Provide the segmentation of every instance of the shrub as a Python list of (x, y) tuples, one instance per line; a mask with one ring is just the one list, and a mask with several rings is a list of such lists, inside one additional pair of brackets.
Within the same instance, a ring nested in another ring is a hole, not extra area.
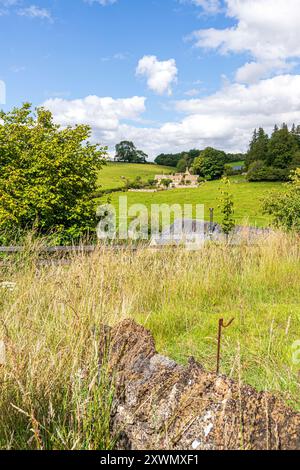
[(286, 169), (277, 168), (265, 165), (263, 161), (254, 161), (250, 166), (248, 171), (247, 176), (248, 181), (252, 182), (267, 181), (286, 181), (288, 178), (288, 170)]
[(79, 239), (94, 231), (96, 226), (96, 215), (91, 194), (96, 190), (97, 175), (99, 170), (104, 162), (105, 150), (97, 145), (91, 145), (88, 141), (90, 134), (90, 127), (82, 125), (63, 129), (54, 124), (51, 113), (42, 108), (38, 108), (33, 116), (30, 104), (25, 104), (19, 109), (15, 109), (7, 113), (1, 112), (0, 137), (0, 240), (7, 233), (21, 233), (33, 228), (40, 235), (55, 233), (57, 242), (61, 243)]
[(284, 193), (272, 193), (264, 200), (263, 207), (264, 213), (271, 215), (275, 226), (280, 227), (288, 231), (293, 230), (300, 232), (300, 167), (298, 169), (292, 172), (290, 178), (290, 182), (286, 184), (286, 189)]

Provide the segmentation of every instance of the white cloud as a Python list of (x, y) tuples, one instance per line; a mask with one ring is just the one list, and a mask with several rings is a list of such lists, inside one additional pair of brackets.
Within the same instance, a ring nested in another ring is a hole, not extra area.
[(221, 11), (221, 0), (181, 0), (181, 3), (186, 3), (188, 2), (200, 7), (204, 10), (205, 13), (217, 13)]
[(113, 4), (117, 2), (117, 0), (83, 0), (87, 3), (94, 4), (92, 3), (97, 3), (103, 6), (105, 6)]
[(35, 5), (31, 5), (31, 6), (24, 8), (18, 10), (17, 13), (20, 17), (21, 16), (32, 18), (38, 18), (47, 20), (51, 22), (53, 21), (51, 14), (51, 12), (45, 8), (42, 8)]
[(135, 97), (117, 100), (92, 96), (79, 100), (71, 100), (53, 99), (45, 102), (44, 106), (50, 109), (54, 114), (56, 121), (64, 125), (80, 123), (89, 123), (93, 129), (93, 139), (113, 149), (116, 143), (123, 139), (128, 139), (132, 140), (152, 157), (162, 152), (168, 152), (213, 146), (230, 151), (237, 152), (246, 150), (249, 141), (254, 127), (263, 126), (270, 132), (275, 123), (287, 122), (288, 124), (299, 123), (300, 109), (300, 75), (283, 75), (261, 81), (257, 84), (250, 85), (234, 84), (225, 85), (220, 91), (204, 98), (183, 100), (175, 103), (175, 111), (182, 113), (184, 117), (173, 122), (167, 122), (158, 127), (138, 127), (135, 122), (127, 123), (128, 120), (141, 122), (141, 115), (145, 110), (145, 97)]
[(147, 84), (149, 88), (157, 94), (162, 95), (166, 93), (170, 96), (172, 93), (172, 84), (177, 82), (177, 77), (178, 71), (175, 60), (171, 59), (166, 61), (159, 61), (156, 56), (144, 56), (139, 62), (136, 71), (137, 75), (145, 76), (147, 79)]
[(68, 100), (59, 98), (49, 99), (42, 105), (51, 111), (54, 115), (57, 122), (62, 125), (87, 124), (97, 131), (117, 131), (121, 120), (138, 120), (140, 115), (145, 111), (145, 98), (136, 96), (131, 98), (123, 99), (114, 99), (110, 97), (88, 96), (82, 99)]
[(249, 53), (253, 59), (252, 63), (247, 63), (237, 71), (236, 78), (241, 81), (250, 83), (260, 78), (276, 73), (281, 73), (294, 66), (289, 62), (300, 58), (300, 43), (298, 37), (300, 18), (300, 0), (225, 0), (228, 16), (237, 20), (237, 24), (233, 27), (222, 29), (213, 28), (200, 30), (193, 33), (197, 46), (202, 48), (215, 49), (221, 54), (234, 53)]

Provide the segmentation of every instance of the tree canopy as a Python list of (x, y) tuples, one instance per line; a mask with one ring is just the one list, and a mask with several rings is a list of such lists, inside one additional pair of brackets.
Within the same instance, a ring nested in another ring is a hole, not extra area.
[[(186, 168), (190, 168), (195, 160), (201, 152), (201, 150), (194, 149), (187, 151), (175, 154), (161, 154), (156, 157), (155, 163), (159, 165), (170, 166), (176, 168), (179, 163), (184, 160), (186, 163)], [(238, 161), (245, 161), (245, 154), (241, 153), (226, 153), (226, 163), (230, 163)], [(181, 168), (183, 165), (181, 162), (180, 164)]]
[(300, 167), (300, 127), (293, 124), (290, 130), (284, 122), (280, 128), (276, 124), (270, 138), (263, 128), (254, 131), (246, 158), (246, 166), (248, 170), (248, 177), (249, 181), (268, 181), (287, 180), (291, 170)]
[(200, 150), (194, 149), (192, 149), (186, 152), (182, 152), (175, 154), (161, 154), (156, 157), (155, 162), (155, 163), (159, 165), (168, 166), (176, 168), (178, 164), (181, 160), (185, 160), (186, 168), (189, 168), (193, 162), (195, 158), (199, 156)]
[(201, 152), (199, 156), (195, 159), (193, 163), (192, 168), (193, 173), (198, 175), (208, 180), (212, 180), (220, 178), (224, 172), (224, 166), (226, 162), (226, 153), (222, 151), (209, 147)]
[(119, 162), (134, 163), (146, 163), (146, 160), (148, 156), (146, 153), (141, 150), (137, 150), (133, 142), (129, 141), (123, 141), (116, 145), (116, 150), (115, 161)]
[(78, 239), (95, 230), (97, 222), (92, 194), (96, 187), (98, 171), (104, 162), (107, 149), (89, 143), (90, 127), (83, 125), (61, 128), (54, 123), (50, 112), (42, 108), (38, 108), (33, 112), (30, 104), (26, 103), (20, 108), (16, 108), (9, 112), (1, 112), (0, 131), (0, 240), (4, 244), (17, 234), (33, 228), (40, 234), (56, 233), (57, 241), (62, 242)]

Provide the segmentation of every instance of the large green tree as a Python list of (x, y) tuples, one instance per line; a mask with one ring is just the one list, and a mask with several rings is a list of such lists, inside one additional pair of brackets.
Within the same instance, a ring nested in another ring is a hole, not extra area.
[(116, 145), (116, 150), (115, 161), (121, 162), (132, 163), (146, 163), (147, 155), (147, 154), (140, 150), (137, 150), (133, 142), (129, 141), (123, 141)]
[(192, 168), (193, 173), (198, 175), (208, 180), (212, 180), (220, 178), (224, 172), (224, 168), (226, 161), (226, 153), (222, 151), (209, 147), (208, 147), (200, 153), (200, 156), (195, 159), (193, 163)]
[(282, 129), (275, 128), (269, 142), (267, 164), (278, 168), (287, 168), (291, 163), (295, 154), (299, 148), (299, 142), (297, 136), (293, 132), (289, 132), (288, 126), (284, 123), (281, 128)]
[(96, 229), (96, 217), (92, 193), (96, 189), (97, 175), (107, 151), (98, 145), (91, 145), (88, 141), (90, 134), (90, 127), (83, 125), (61, 128), (54, 123), (50, 112), (42, 108), (38, 108), (33, 112), (30, 104), (26, 103), (20, 108), (16, 108), (9, 112), (1, 112), (0, 131), (0, 241), (7, 242), (17, 234), (33, 228), (40, 234), (55, 233), (59, 242), (75, 240)]
[(249, 146), (249, 150), (246, 156), (246, 167), (248, 168), (253, 162), (258, 161), (265, 161), (268, 157), (268, 153), (269, 137), (265, 132), (263, 128), (259, 128), (259, 130), (254, 130), (253, 136)]

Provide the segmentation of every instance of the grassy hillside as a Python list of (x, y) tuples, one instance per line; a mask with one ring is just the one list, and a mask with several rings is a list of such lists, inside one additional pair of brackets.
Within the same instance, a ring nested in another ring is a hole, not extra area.
[(99, 185), (99, 189), (111, 189), (118, 188), (124, 186), (126, 182), (125, 179), (132, 181), (138, 176), (142, 178), (142, 180), (146, 182), (148, 179), (152, 178), (157, 174), (168, 174), (176, 170), (169, 167), (162, 166), (151, 164), (135, 164), (117, 163), (113, 163), (109, 162), (100, 172), (98, 181)]
[(133, 318), (153, 331), (159, 352), (184, 363), (192, 355), (209, 370), (216, 370), (216, 361), (218, 320), (235, 318), (234, 323), (223, 334), (221, 372), (259, 389), (280, 393), (285, 400), (300, 411), (299, 367), (292, 360), (292, 344), (299, 339), (300, 323), (300, 254), (298, 241), (279, 235), (273, 236), (265, 246), (235, 248), (208, 246), (201, 251), (169, 250), (162, 252), (143, 250), (134, 253), (129, 250), (115, 252), (100, 249), (90, 256), (75, 255), (69, 266), (51, 264), (37, 267), (34, 258), (26, 253), (2, 273), (3, 280), (16, 282), (16, 287), (13, 291), (2, 289), (0, 308), (0, 337), (6, 344), (6, 362), (0, 369), (0, 449), (110, 449), (112, 445), (109, 434), (109, 416), (112, 393), (103, 373), (99, 374), (99, 346), (103, 338), (102, 324), (113, 324), (127, 317)]
[[(205, 204), (205, 216), (208, 221), (209, 215), (209, 207), (215, 207), (215, 218), (218, 222), (221, 217), (220, 211), (218, 207), (220, 195), (219, 186), (220, 188), (220, 181), (213, 181), (206, 183), (195, 189), (188, 188), (186, 189), (177, 189), (153, 193), (127, 193), (128, 199), (128, 204), (144, 203), (149, 209), (152, 204)], [(233, 194), (235, 206), (235, 219), (238, 224), (248, 223), (252, 225), (265, 226), (269, 223), (269, 218), (262, 214), (261, 201), (269, 191), (274, 190), (280, 191), (283, 187), (281, 183), (247, 183), (243, 177), (232, 177), (231, 191)], [(112, 195), (112, 204), (118, 205), (119, 192)]]

